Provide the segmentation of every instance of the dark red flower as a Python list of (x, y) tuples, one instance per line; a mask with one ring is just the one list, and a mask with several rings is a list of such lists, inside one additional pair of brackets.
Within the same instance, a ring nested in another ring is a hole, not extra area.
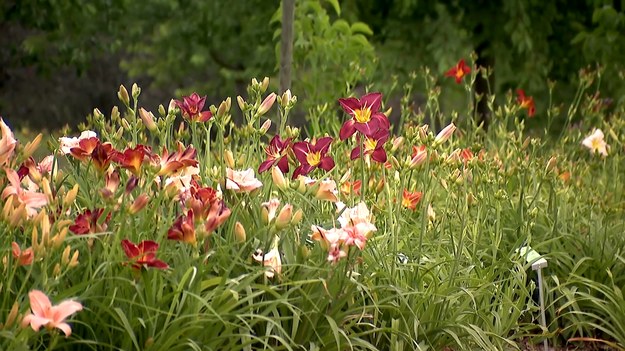
[(100, 144), (100, 140), (96, 137), (91, 137), (89, 138), (81, 139), (76, 147), (72, 147), (70, 150), (71, 155), (80, 160), (84, 160), (91, 156), (93, 151), (96, 147), (96, 146)]
[(383, 129), (388, 130), (390, 127), (390, 123), (387, 117), (382, 112), (378, 112), (381, 106), (382, 93), (371, 93), (365, 95), (358, 99), (352, 97), (339, 99), (339, 102), (346, 113), (353, 117), (344, 123), (339, 134), (341, 141), (351, 137), (357, 131), (367, 136), (372, 136), (379, 129)]
[(465, 75), (469, 74), (471, 71), (471, 67), (467, 66), (464, 60), (465, 59), (460, 59), (458, 63), (444, 74), (447, 77), (454, 77), (456, 82), (456, 83), (460, 84)]
[(270, 168), (276, 164), (283, 174), (288, 173), (289, 169), (288, 159), (287, 155), (289, 148), (291, 145), (291, 138), (287, 138), (286, 140), (281, 140), (279, 136), (275, 135), (271, 140), (269, 144), (265, 149), (265, 153), (267, 154), (267, 159), (259, 165), (258, 173), (266, 172)]
[[(373, 160), (380, 163), (384, 163), (387, 159), (387, 155), (384, 149), (384, 145), (389, 137), (389, 131), (384, 129), (379, 129), (374, 135), (370, 136), (365, 136), (363, 141), (362, 150), (365, 155), (370, 155)], [(351, 155), (351, 159), (353, 160), (360, 157), (360, 153), (361, 149), (360, 144), (352, 150)]]
[(94, 165), (97, 169), (101, 171), (105, 171), (109, 167), (111, 160), (116, 153), (111, 144), (107, 142), (103, 143), (98, 142), (98, 143), (94, 149), (91, 154), (91, 158)]
[(143, 267), (153, 267), (159, 269), (167, 269), (169, 266), (164, 262), (156, 258), (156, 252), (159, 246), (159, 244), (153, 241), (148, 240), (140, 242), (139, 244), (135, 244), (125, 238), (121, 243), (124, 251), (126, 255), (132, 263), (133, 268), (140, 269)]
[(206, 99), (206, 96), (200, 97), (197, 93), (193, 93), (192, 95), (184, 97), (182, 101), (178, 100), (175, 100), (175, 104), (179, 107), (182, 112), (183, 117), (191, 121), (202, 122), (206, 122), (212, 117), (212, 113), (209, 111), (201, 111), (204, 107)]
[(517, 92), (517, 101), (522, 109), (527, 109), (528, 118), (529, 117), (533, 117), (535, 113), (535, 108), (534, 101), (533, 97), (529, 97), (525, 95), (525, 93), (522, 89), (518, 89)]
[(105, 209), (97, 208), (92, 211), (88, 209), (76, 217), (74, 224), (69, 226), (69, 230), (76, 234), (82, 235), (83, 234), (87, 234), (100, 233), (106, 231), (108, 226), (108, 222), (111, 217), (110, 211), (104, 220), (99, 220)]
[(300, 163), (300, 166), (296, 168), (293, 175), (293, 179), (297, 178), (300, 175), (306, 175), (316, 168), (320, 168), (327, 171), (331, 170), (335, 165), (334, 159), (326, 155), (333, 140), (331, 137), (323, 137), (315, 141), (314, 138), (311, 142), (305, 141), (298, 142), (293, 145), (293, 150), (296, 157)]

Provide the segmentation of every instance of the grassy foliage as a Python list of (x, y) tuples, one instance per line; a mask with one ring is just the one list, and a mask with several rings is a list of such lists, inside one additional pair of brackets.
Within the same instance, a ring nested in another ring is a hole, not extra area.
[[(10, 131), (4, 129), (2, 143), (12, 156), (4, 162), (2, 231), (4, 281), (0, 286), (0, 318), (3, 349), (118, 350), (421, 350), (515, 350), (520, 339), (530, 337), (538, 342), (545, 336), (560, 344), (571, 338), (599, 338), (621, 350), (625, 345), (623, 286), (623, 186), (621, 182), (623, 111), (603, 112), (583, 89), (565, 114), (550, 106), (544, 119), (562, 121), (566, 126), (558, 139), (550, 139), (547, 132), (525, 130), (527, 112), (510, 94), (506, 104), (493, 111), (495, 120), (488, 131), (478, 128), (464, 112), (450, 114), (458, 129), (445, 136), (436, 129), (450, 118), (441, 114), (436, 100), (441, 88), (433, 86), (424, 111), (403, 110), (404, 127), (383, 146), (389, 161), (376, 163), (370, 156), (351, 159), (352, 150), (367, 151), (356, 136), (339, 141), (340, 122), (329, 109), (320, 119), (318, 139), (326, 135), (334, 138), (328, 153), (336, 165), (329, 170), (317, 169), (308, 174), (318, 180), (290, 179), (290, 173), (301, 161), (296, 147), (284, 154), (290, 161), (289, 174), (276, 171), (257, 172), (274, 133), (284, 139), (303, 140), (299, 131), (285, 123), (296, 98), (267, 94), (267, 82), (252, 81), (247, 97), (236, 100), (246, 119), (241, 127), (230, 124), (231, 99), (209, 108), (212, 118), (201, 122), (203, 106), (190, 100), (160, 108), (156, 117), (138, 105), (139, 88), (118, 91), (122, 106), (106, 117), (96, 109), (87, 126), (98, 133), (91, 151), (87, 139), (63, 152), (68, 140), (50, 146), (55, 160), (49, 168), (28, 160), (37, 145), (18, 145), (13, 155)], [(72, 298), (84, 307), (68, 318), (73, 332), (68, 338), (50, 322), (37, 332), (22, 323), (23, 317), (35, 311), (30, 291), (42, 290), (55, 305)], [(534, 273), (517, 249), (528, 244), (548, 258), (547, 286), (548, 328), (540, 330)], [(353, 244), (319, 240), (320, 228), (351, 228), (358, 221), (376, 227)], [(590, 153), (581, 141), (597, 127), (605, 132), (608, 156)], [(139, 245), (151, 240), (159, 245), (154, 253), (130, 254), (123, 239)], [(347, 226), (340, 221), (356, 206), (365, 206), (370, 215), (351, 219)], [(30, 215), (24, 210), (32, 193), (45, 194), (46, 205), (33, 206)], [(12, 185), (8, 177), (23, 164), (23, 179)], [(262, 186), (236, 172), (250, 168)], [(425, 146), (425, 157), (419, 159), (413, 147)], [(570, 121), (580, 117), (585, 122), (571, 126)], [(433, 127), (422, 127), (426, 116)], [(10, 251), (15, 242), (22, 252)], [(200, 188), (212, 195), (202, 198)], [(275, 131), (266, 126), (272, 119)]]

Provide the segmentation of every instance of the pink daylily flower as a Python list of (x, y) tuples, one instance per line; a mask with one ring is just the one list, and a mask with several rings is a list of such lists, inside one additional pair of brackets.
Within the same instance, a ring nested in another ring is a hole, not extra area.
[(82, 304), (73, 300), (66, 300), (55, 306), (52, 305), (48, 297), (42, 292), (38, 290), (34, 290), (29, 293), (30, 304), (32, 313), (25, 316), (22, 321), (22, 326), (30, 325), (34, 331), (38, 331), (42, 326), (49, 330), (56, 328), (61, 330), (68, 338), (71, 334), (71, 326), (64, 320), (71, 315), (83, 309)]
[(226, 183), (226, 189), (234, 190), (236, 192), (250, 192), (262, 186), (262, 182), (255, 178), (254, 171), (250, 168), (243, 171), (237, 171), (227, 168), (226, 172), (227, 176)]
[(13, 154), (16, 146), (17, 142), (11, 130), (5, 123), (0, 116), (0, 130), (1, 134), (0, 143), (0, 166), (8, 165), (9, 161)]
[(82, 132), (79, 137), (63, 137), (59, 138), (60, 146), (60, 150), (63, 155), (70, 153), (72, 148), (78, 147), (81, 140), (86, 139), (93, 138), (97, 138), (97, 134), (92, 131), (88, 130)]
[(36, 214), (38, 209), (46, 205), (48, 201), (46, 195), (32, 190), (23, 189), (18, 175), (16, 171), (12, 169), (5, 168), (5, 172), (10, 184), (6, 186), (2, 192), (1, 197), (3, 200), (11, 196), (16, 196), (18, 202), (25, 205), (26, 212), (28, 217), (32, 217)]

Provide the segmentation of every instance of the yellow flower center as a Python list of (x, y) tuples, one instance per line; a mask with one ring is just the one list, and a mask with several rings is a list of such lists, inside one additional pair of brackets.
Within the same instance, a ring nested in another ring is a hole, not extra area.
[(354, 116), (357, 122), (360, 123), (366, 123), (370, 121), (371, 117), (371, 112), (370, 108), (366, 108), (364, 109), (360, 109), (354, 110)]
[(592, 138), (591, 143), (592, 149), (595, 151), (599, 150), (601, 147), (601, 140), (597, 138), (593, 139)]
[(403, 197), (402, 200), (402, 206), (406, 208), (407, 208), (411, 207), (412, 203), (412, 202), (409, 198), (405, 197)]
[(321, 157), (321, 156), (320, 152), (314, 152), (316, 153), (311, 152), (307, 154), (306, 159), (308, 163), (312, 166), (316, 166), (320, 163)]
[(458, 78), (462, 78), (464, 76), (464, 72), (463, 69), (457, 69), (456, 73), (456, 77)]
[(377, 140), (369, 138), (366, 138), (364, 144), (364, 151), (366, 152), (370, 152), (375, 150), (377, 146)]

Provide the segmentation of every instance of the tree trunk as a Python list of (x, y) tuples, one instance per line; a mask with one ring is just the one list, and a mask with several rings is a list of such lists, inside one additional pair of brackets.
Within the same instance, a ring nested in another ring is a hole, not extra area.
[[(481, 100), (474, 97), (474, 117), (477, 119), (478, 125), (483, 124), (483, 129), (487, 130), (491, 112), (488, 106), (488, 100), (494, 88), (495, 80), (494, 73), (487, 77), (483, 77), (478, 71), (474, 85), (474, 91), (476, 96), (481, 96)], [(476, 48), (476, 52), (477, 56), (476, 65), (478, 68), (482, 67), (492, 72), (495, 62), (491, 49), (489, 40), (483, 40)]]
[(282, 22), (281, 45), (280, 66), (280, 70), (279, 74), (280, 78), (280, 95), (282, 93), (291, 87), (291, 74), (293, 51), (293, 36), (294, 20), (295, 0), (282, 0)]

